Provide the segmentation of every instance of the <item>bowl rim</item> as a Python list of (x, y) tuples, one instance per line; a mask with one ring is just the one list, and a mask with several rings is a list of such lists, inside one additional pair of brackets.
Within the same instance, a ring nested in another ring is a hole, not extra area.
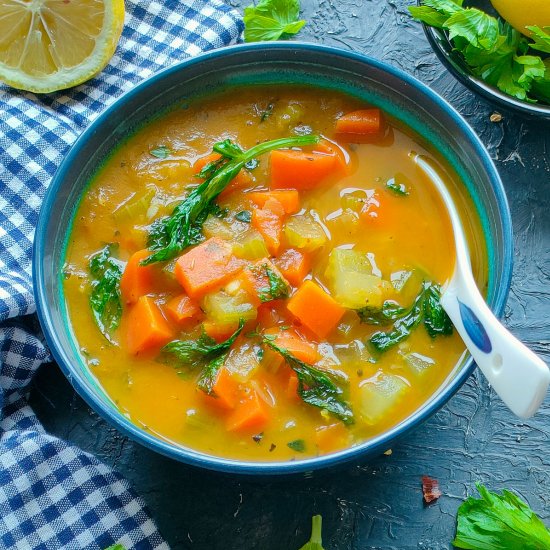
[(490, 308), (499, 316), (503, 313), (511, 283), (513, 259), (513, 237), (510, 211), (503, 185), (495, 166), (480, 139), (466, 122), (449, 103), (417, 79), (390, 65), (362, 54), (317, 44), (296, 42), (272, 42), (235, 45), (207, 52), (184, 60), (152, 75), (121, 96), (101, 113), (84, 131), (74, 143), (55, 174), (46, 193), (38, 220), (33, 248), (33, 268), (34, 291), (38, 316), (45, 338), (53, 357), (75, 390), (93, 410), (125, 435), (154, 451), (187, 464), (221, 472), (255, 475), (278, 475), (305, 472), (349, 462), (384, 452), (396, 438), (412, 430), (442, 407), (459, 390), (476, 366), (470, 357), (448, 385), (426, 404), (388, 431), (358, 445), (330, 454), (293, 461), (263, 462), (224, 458), (206, 454), (178, 444), (173, 444), (139, 428), (119, 411), (102, 400), (99, 395), (90, 391), (77, 367), (73, 366), (59, 340), (50, 319), (44, 277), (43, 259), (50, 212), (68, 169), (89, 137), (95, 133), (120, 105), (130, 101), (144, 90), (155, 85), (166, 76), (202, 62), (234, 54), (239, 52), (298, 50), (324, 55), (328, 54), (346, 60), (351, 60), (387, 73), (414, 88), (446, 112), (475, 150), (488, 176), (495, 196), (503, 230), (503, 259), (502, 284), (496, 289)]
[[(510, 110), (526, 116), (538, 118), (539, 120), (550, 119), (550, 106), (538, 103), (529, 103), (506, 94), (497, 88), (489, 84), (478, 78), (464, 68), (463, 63), (454, 59), (452, 51), (453, 47), (445, 32), (439, 29), (421, 23), (425, 34), (431, 47), (443, 65), (455, 78), (473, 92), (482, 96), (489, 101), (507, 110)], [(417, 0), (417, 6), (423, 5), (422, 0)], [(448, 44), (448, 49), (444, 46)]]

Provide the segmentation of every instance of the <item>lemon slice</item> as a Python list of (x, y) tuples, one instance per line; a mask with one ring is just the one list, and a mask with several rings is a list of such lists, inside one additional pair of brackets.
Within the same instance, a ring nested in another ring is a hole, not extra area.
[(0, 0), (0, 79), (13, 87), (37, 93), (47, 93), (75, 86), (93, 77), (105, 67), (115, 51), (124, 23), (124, 0)]

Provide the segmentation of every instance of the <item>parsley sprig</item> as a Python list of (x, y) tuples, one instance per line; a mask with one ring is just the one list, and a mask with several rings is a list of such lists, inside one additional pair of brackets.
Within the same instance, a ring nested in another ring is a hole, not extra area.
[(456, 537), (452, 544), (457, 548), (475, 550), (495, 550), (510, 549), (541, 550), (550, 548), (550, 532), (529, 506), (513, 493), (507, 490), (503, 490), (501, 495), (490, 491), (480, 484), (476, 485), (481, 496), (480, 500), (470, 496), (458, 509)]
[(213, 151), (222, 155), (219, 160), (207, 164), (199, 174), (205, 181), (197, 187), (193, 189), (185, 199), (177, 205), (171, 215), (157, 220), (151, 227), (148, 242), (148, 247), (153, 253), (142, 261), (141, 265), (170, 260), (190, 246), (197, 244), (203, 240), (202, 227), (209, 214), (220, 210), (215, 202), (218, 196), (237, 175), (247, 162), (263, 154), (276, 149), (313, 145), (319, 141), (319, 137), (314, 135), (301, 136), (277, 139), (261, 143), (245, 151), (230, 140), (225, 140), (214, 145)]
[(282, 356), (286, 362), (295, 372), (298, 378), (298, 394), (304, 402), (324, 410), (341, 420), (346, 424), (350, 424), (354, 423), (354, 415), (352, 410), (342, 397), (343, 391), (333, 380), (331, 376), (326, 372), (304, 362), (297, 358), (287, 350), (275, 344), (271, 338), (264, 336), (263, 343)]
[(161, 352), (167, 354), (173, 354), (178, 360), (182, 364), (191, 369), (201, 369), (201, 373), (198, 380), (197, 385), (201, 390), (210, 395), (214, 394), (214, 386), (219, 369), (223, 366), (231, 347), (243, 329), (244, 321), (241, 320), (238, 328), (229, 338), (219, 344), (212, 338), (203, 332), (197, 340), (176, 340), (171, 342), (162, 348)]
[(462, 7), (463, 0), (424, 0), (422, 5), (408, 8), (413, 17), (429, 26), (435, 27), (446, 31), (456, 51), (460, 53), (474, 75), (509, 95), (525, 101), (550, 103), (550, 64), (538, 55), (533, 55), (529, 49), (550, 53), (550, 28), (528, 27), (533, 33), (534, 40), (530, 41), (506, 22), (491, 16), (479, 9)]
[(245, 8), (243, 17), (245, 27), (244, 34), (244, 38), (246, 42), (268, 41), (277, 40), (281, 38), (286, 38), (299, 32), (307, 21), (299, 19), (300, 4), (299, 0), (260, 0), (256, 6), (252, 5)]
[(102, 333), (109, 342), (113, 343), (112, 332), (119, 326), (122, 314), (122, 303), (120, 287), (120, 280), (122, 276), (122, 263), (113, 256), (117, 246), (113, 244), (108, 244), (100, 251), (91, 257), (89, 263), (89, 270), (92, 277), (92, 288), (89, 301), (95, 321)]

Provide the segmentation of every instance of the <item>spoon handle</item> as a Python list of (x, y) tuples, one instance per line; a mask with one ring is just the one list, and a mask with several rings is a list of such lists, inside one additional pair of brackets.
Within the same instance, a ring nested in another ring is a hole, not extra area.
[(535, 414), (545, 397), (550, 381), (550, 371), (545, 362), (510, 333), (493, 314), (485, 302), (474, 282), (456, 273), (441, 298), (441, 303), (467, 346), (477, 364), (496, 392), (513, 413), (522, 418), (528, 418)]

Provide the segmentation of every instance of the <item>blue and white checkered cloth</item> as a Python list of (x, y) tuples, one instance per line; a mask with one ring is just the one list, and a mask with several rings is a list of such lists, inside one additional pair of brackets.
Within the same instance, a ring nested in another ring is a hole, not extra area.
[(87, 83), (70, 90), (39, 97), (0, 85), (0, 549), (103, 549), (118, 542), (128, 549), (167, 548), (142, 501), (122, 477), (90, 455), (45, 433), (26, 401), (29, 382), (39, 366), (49, 360), (49, 353), (37, 336), (27, 332), (15, 318), (35, 312), (31, 274), (32, 239), (41, 203), (52, 176), (78, 135), (108, 105), (139, 82), (159, 70), (189, 56), (238, 41), (243, 24), (237, 14), (219, 0), (126, 0), (126, 19), (123, 34), (114, 57), (101, 74)]

